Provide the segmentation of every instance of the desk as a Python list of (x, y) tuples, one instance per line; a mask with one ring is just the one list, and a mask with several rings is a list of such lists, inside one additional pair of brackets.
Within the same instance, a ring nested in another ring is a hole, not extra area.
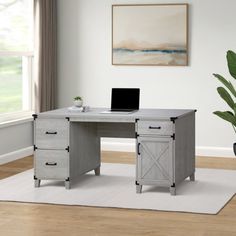
[(100, 167), (101, 163), (100, 154), (100, 137), (136, 138), (136, 177), (133, 178), (136, 185), (136, 192), (141, 193), (143, 185), (152, 185), (169, 187), (172, 195), (176, 195), (176, 186), (188, 176), (193, 182), (195, 170), (195, 110), (165, 109), (140, 109), (139, 111), (129, 114), (102, 114), (103, 108), (93, 108), (87, 112), (72, 112), (65, 108), (32, 115), (34, 116), (34, 173), (35, 187), (40, 187), (40, 180), (50, 179), (61, 180), (65, 181), (65, 186), (68, 190), (72, 181), (78, 176), (84, 174), (89, 171), (94, 170), (96, 175), (100, 175)]

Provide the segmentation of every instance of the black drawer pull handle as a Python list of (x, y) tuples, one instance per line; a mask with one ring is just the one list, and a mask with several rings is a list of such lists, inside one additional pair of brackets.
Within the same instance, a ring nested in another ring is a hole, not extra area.
[(161, 126), (156, 127), (150, 126), (149, 125), (149, 129), (161, 129)]
[(137, 150), (139, 156), (140, 154), (140, 145), (142, 144), (138, 143)]
[(56, 132), (50, 132), (46, 131), (45, 134), (51, 134), (56, 135), (58, 133)]
[(50, 166), (56, 166), (58, 164), (55, 162), (46, 162), (45, 165)]

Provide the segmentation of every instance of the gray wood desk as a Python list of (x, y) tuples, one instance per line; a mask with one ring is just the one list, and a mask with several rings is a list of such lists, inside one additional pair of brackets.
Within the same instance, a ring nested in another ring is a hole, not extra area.
[(96, 175), (100, 175), (100, 137), (136, 138), (136, 177), (133, 178), (136, 185), (136, 192), (141, 194), (142, 185), (152, 185), (169, 187), (172, 195), (176, 195), (176, 186), (188, 176), (193, 182), (195, 170), (195, 110), (159, 109), (140, 109), (139, 111), (129, 114), (100, 114), (107, 109), (101, 108), (92, 108), (87, 112), (72, 112), (65, 108), (34, 115), (34, 171), (35, 187), (40, 187), (40, 180), (50, 179), (61, 180), (65, 181), (66, 188), (70, 189), (70, 184), (78, 175), (82, 175), (89, 171), (94, 170)]

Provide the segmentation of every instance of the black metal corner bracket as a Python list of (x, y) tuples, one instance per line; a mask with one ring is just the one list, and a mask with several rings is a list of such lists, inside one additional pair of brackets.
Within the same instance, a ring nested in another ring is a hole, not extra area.
[(70, 180), (69, 176), (66, 180), (65, 178), (65, 181), (70, 181)]
[(34, 152), (37, 148), (36, 145), (33, 146)]
[(171, 186), (171, 187), (175, 187), (176, 186), (174, 182)]
[(34, 181), (35, 180), (39, 179), (34, 175), (33, 179), (34, 177)]
[(139, 122), (137, 121), (141, 119), (137, 118), (135, 119), (135, 123)]
[(38, 116), (37, 114), (32, 114), (32, 116), (34, 119), (34, 120), (39, 117)]
[(174, 141), (175, 139), (175, 134), (174, 132), (172, 136), (171, 134), (171, 137)]
[(65, 117), (65, 120), (66, 118), (69, 122), (70, 121), (70, 117)]
[(175, 122), (175, 120), (179, 118), (177, 117), (171, 117), (170, 119), (174, 124)]
[(140, 184), (136, 181), (135, 180), (135, 185), (139, 185)]
[(69, 145), (67, 148), (64, 149), (67, 150), (69, 153)]

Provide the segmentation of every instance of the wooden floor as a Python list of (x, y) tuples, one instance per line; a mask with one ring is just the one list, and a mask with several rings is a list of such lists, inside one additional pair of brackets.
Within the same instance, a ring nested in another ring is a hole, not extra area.
[[(43, 204), (17, 203), (9, 202), (0, 202), (0, 236), (6, 236), (16, 235), (18, 236), (59, 235), (88, 236), (86, 235), (100, 236), (112, 235), (110, 236), (122, 235), (163, 236), (169, 235), (178, 236), (236, 236), (236, 197), (233, 197), (230, 201), (218, 215), (193, 214), (187, 213), (166, 212), (145, 210), (136, 210), (90, 207), (70, 206)], [(226, 158), (216, 158), (198, 157), (196, 163), (197, 167), (207, 168), (236, 169), (236, 159)], [(10, 176), (28, 169), (32, 168), (32, 157), (26, 157), (26, 158), (6, 164), (0, 166), (0, 179)], [(102, 162), (134, 163), (134, 153), (102, 152)]]

